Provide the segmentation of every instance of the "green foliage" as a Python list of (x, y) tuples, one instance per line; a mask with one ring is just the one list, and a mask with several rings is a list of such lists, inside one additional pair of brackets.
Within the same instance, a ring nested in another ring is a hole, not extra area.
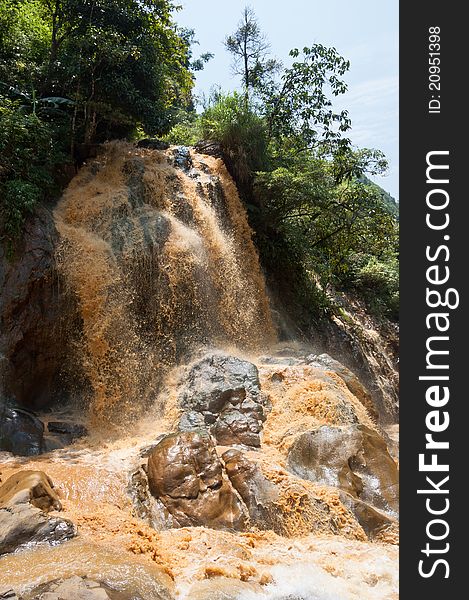
[(352, 126), (347, 111), (334, 112), (332, 100), (329, 95), (337, 96), (346, 92), (347, 87), (342, 78), (349, 69), (350, 63), (340, 56), (335, 48), (328, 48), (320, 44), (316, 44), (311, 47), (305, 47), (301, 53), (297, 48), (291, 51), (290, 56), (295, 59), (291, 67), (284, 69), (279, 82), (275, 85), (265, 89), (263, 95), (269, 135), (270, 139), (281, 140), (288, 138), (296, 139), (300, 148), (313, 148), (322, 143), (323, 150), (333, 150), (337, 146), (345, 149), (349, 144), (349, 140), (342, 135)]
[(41, 200), (42, 196), (41, 190), (37, 185), (21, 179), (12, 179), (5, 182), (0, 188), (2, 192), (2, 211), (5, 222), (5, 234), (9, 241), (11, 241), (18, 236), (24, 221), (28, 213), (31, 213), (37, 202)]
[(37, 202), (42, 200), (49, 194), (54, 194), (56, 190), (56, 177), (58, 165), (63, 164), (66, 158), (55, 138), (55, 131), (51, 124), (43, 120), (36, 113), (23, 113), (18, 105), (0, 96), (0, 205), (4, 236), (10, 242), (20, 233), (22, 224)]
[[(330, 286), (351, 286), (362, 295), (371, 293), (365, 286), (365, 270), (362, 274), (364, 279), (359, 279), (355, 257), (359, 254), (365, 257), (365, 262), (382, 256), (397, 245), (397, 219), (383, 201), (380, 188), (367, 180), (363, 182), (358, 177), (363, 175), (363, 170), (376, 168), (376, 154), (369, 151), (348, 152), (328, 159), (312, 152), (296, 155), (285, 148), (280, 154), (276, 153), (274, 162), (281, 165), (269, 171), (258, 172), (254, 184), (254, 191), (260, 214), (255, 229), (263, 228), (268, 238), (275, 240), (282, 239), (289, 250), (285, 259), (301, 265), (305, 273), (309, 274), (310, 288), (317, 288), (316, 294), (310, 289), (311, 302), (317, 311), (318, 299)], [(390, 288), (387, 292), (378, 287), (372, 303), (376, 311), (393, 317), (397, 314), (393, 307), (398, 297)], [(279, 257), (271, 258), (273, 249), (264, 244), (263, 255), (267, 254), (273, 266), (279, 261)]]
[[(3, 26), (0, 42), (0, 80), (24, 93), (37, 93), (38, 103), (48, 97), (71, 99), (75, 108), (69, 110), (74, 141), (90, 143), (129, 134), (140, 125), (150, 134), (160, 134), (169, 131), (173, 107), (189, 105), (193, 82), (190, 46), (194, 36), (177, 29), (172, 19), (173, 4), (168, 0), (29, 0), (20, 2), (13, 0), (0, 0), (0, 22)], [(197, 69), (208, 59), (207, 55), (199, 59)]]
[(200, 123), (200, 118), (193, 112), (187, 112), (181, 111), (174, 119), (176, 122), (168, 133), (162, 138), (170, 144), (186, 146), (192, 146), (194, 145), (203, 138)]
[(0, 81), (8, 82), (19, 88), (29, 88), (40, 78), (43, 64), (46, 59), (50, 42), (51, 29), (44, 17), (44, 2), (40, 0), (29, 0), (22, 2), (15, 0), (0, 0)]
[(220, 94), (215, 96), (200, 118), (200, 125), (202, 136), (206, 139), (215, 140), (219, 142), (227, 155), (244, 164), (251, 171), (259, 170), (263, 166), (267, 152), (267, 141), (264, 120), (259, 116), (247, 105), (243, 96), (236, 92), (228, 95)]
[(390, 252), (380, 257), (363, 254), (359, 254), (352, 257), (350, 261), (351, 265), (351, 270), (346, 280), (347, 287), (355, 291), (364, 299), (372, 313), (379, 317), (386, 317), (393, 320), (398, 320), (399, 316), (399, 264), (396, 254)]
[(86, 147), (110, 139), (135, 136), (136, 132), (145, 131), (145, 135), (160, 135), (170, 130), (176, 110), (192, 107), (193, 70), (201, 68), (210, 57), (207, 53), (193, 62), (190, 45), (195, 43), (193, 32), (178, 29), (173, 20), (174, 4), (168, 0), (0, 0), (0, 91), (1, 95), (0, 148), (2, 153), (0, 169), (3, 237), (10, 239), (20, 232), (23, 219), (36, 203), (56, 193), (58, 165), (74, 157), (76, 147)]

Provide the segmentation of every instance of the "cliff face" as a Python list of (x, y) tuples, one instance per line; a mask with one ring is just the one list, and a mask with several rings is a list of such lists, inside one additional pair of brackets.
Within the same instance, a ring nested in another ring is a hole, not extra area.
[[(11, 260), (0, 248), (1, 320), (0, 345), (1, 394), (31, 409), (75, 395), (100, 397), (104, 404), (113, 402), (122, 391), (112, 389), (118, 373), (119, 387), (128, 397), (151, 391), (159, 382), (157, 373), (201, 345), (235, 344), (251, 348), (274, 339), (269, 304), (244, 209), (216, 148), (202, 148), (212, 156), (181, 149), (154, 150), (114, 144), (80, 172), (54, 212), (40, 207), (27, 223), (23, 240)], [(398, 336), (395, 325), (375, 322), (357, 300), (342, 297), (343, 317), (300, 329), (293, 309), (277, 301), (283, 295), (275, 287), (277, 278), (267, 273), (277, 328), (282, 338), (307, 342), (315, 351), (326, 352), (351, 369), (368, 389), (382, 424), (398, 420)]]
[(69, 318), (74, 318), (69, 297), (61, 292), (61, 286), (56, 268), (55, 253), (59, 238), (51, 211), (45, 208), (39, 208), (26, 224), (23, 238), (13, 257), (8, 257), (4, 248), (0, 246), (0, 284), (2, 291), (0, 299), (0, 394), (30, 407), (39, 407), (49, 402), (51, 398), (58, 393), (60, 386), (59, 376), (67, 353), (67, 342), (66, 325)]

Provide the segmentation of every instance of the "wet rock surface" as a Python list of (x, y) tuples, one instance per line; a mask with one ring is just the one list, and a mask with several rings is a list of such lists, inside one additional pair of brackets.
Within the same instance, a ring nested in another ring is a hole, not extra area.
[(58, 237), (51, 211), (41, 206), (26, 222), (23, 237), (13, 258), (8, 256), (5, 244), (0, 245), (0, 287), (2, 291), (0, 298), (0, 356), (3, 362), (0, 366), (0, 375), (4, 379), (4, 396), (15, 398), (19, 404), (30, 407), (44, 406), (49, 400), (52, 394), (61, 388), (59, 376), (68, 351), (66, 322), (73, 320), (69, 296), (59, 292), (58, 277), (56, 272), (55, 253)]
[(107, 600), (113, 597), (98, 583), (89, 579), (76, 576), (63, 581), (52, 582), (41, 587), (27, 596), (32, 600)]
[(215, 447), (209, 433), (202, 431), (180, 433), (168, 436), (161, 441), (153, 451), (148, 461), (148, 480), (151, 493), (162, 502), (179, 526), (205, 526), (217, 529), (226, 529), (243, 530), (247, 520), (247, 515), (243, 504), (223, 471), (223, 466), (216, 453)]
[(188, 596), (188, 600), (238, 600), (245, 595), (258, 594), (262, 594), (262, 586), (256, 584), (220, 577), (214, 579), (198, 582), (193, 585)]
[(54, 433), (58, 433), (64, 435), (70, 436), (72, 440), (82, 437), (86, 436), (88, 432), (86, 427), (80, 424), (67, 422), (56, 421), (49, 422), (47, 427), (49, 432)]
[(0, 555), (14, 551), (26, 544), (30, 547), (42, 543), (48, 543), (54, 545), (67, 541), (76, 535), (76, 528), (70, 521), (55, 517), (49, 517), (44, 513), (28, 504), (20, 504), (7, 508), (0, 508)]
[(363, 385), (355, 374), (344, 365), (327, 354), (324, 353), (320, 355), (311, 355), (306, 358), (308, 364), (329, 370), (339, 375), (346, 385), (349, 390), (365, 407), (368, 411), (371, 417), (376, 421), (380, 418), (370, 393)]
[(341, 502), (352, 512), (364, 530), (370, 540), (379, 539), (380, 534), (392, 527), (397, 525), (396, 520), (383, 512), (345, 492), (341, 492), (340, 497)]
[(233, 487), (237, 490), (248, 509), (251, 523), (262, 529), (271, 529), (278, 533), (282, 533), (284, 529), (283, 524), (283, 512), (279, 502), (280, 493), (278, 487), (266, 478), (257, 464), (249, 460), (239, 450), (229, 450), (222, 455), (226, 470)]
[[(281, 536), (292, 537), (299, 535), (306, 535), (313, 532), (350, 534), (353, 529), (357, 533), (360, 529), (349, 507), (343, 506), (342, 521), (337, 519), (329, 500), (319, 497), (316, 492), (303, 481), (287, 473), (280, 466), (271, 464), (266, 473), (260, 464), (250, 459), (237, 450), (232, 449), (222, 455), (227, 473), (233, 486), (239, 493), (249, 512), (250, 524), (260, 530), (272, 531)], [(336, 507), (338, 502), (332, 500)]]
[(84, 425), (77, 423), (61, 421), (51, 421), (47, 423), (47, 430), (50, 435), (45, 436), (45, 443), (44, 445), (45, 451), (49, 451), (67, 446), (72, 444), (76, 441), (88, 435), (88, 430)]
[(41, 454), (44, 449), (44, 424), (31, 412), (17, 408), (11, 408), (4, 406), (0, 403), (0, 450), (6, 451), (21, 456), (31, 456)]
[(42, 421), (31, 411), (20, 408), (12, 408), (0, 403), (0, 450), (12, 453), (17, 456), (34, 456), (68, 446), (88, 434), (87, 428), (78, 423), (56, 421), (52, 421), (47, 424), (47, 429)]
[(398, 510), (399, 481), (397, 465), (390, 455), (383, 439), (378, 433), (363, 425), (359, 424), (346, 427), (323, 426), (299, 436), (289, 451), (288, 464), (289, 469), (298, 476), (328, 485), (336, 486), (355, 497), (371, 504), (377, 508), (394, 513)]
[[(108, 584), (102, 582), (98, 582), (86, 577), (74, 576), (66, 579), (59, 579), (42, 585), (28, 593), (22, 596), (22, 600), (148, 600), (136, 590), (131, 590), (126, 586), (121, 583), (117, 584), (115, 588)], [(156, 596), (153, 594), (151, 600), (171, 600), (171, 596), (167, 592), (162, 590), (161, 595)]]
[(190, 430), (205, 427), (210, 431), (220, 445), (242, 444), (247, 446), (260, 447), (260, 436), (266, 416), (266, 401), (261, 392), (257, 367), (253, 364), (235, 357), (221, 354), (213, 354), (205, 357), (190, 368), (183, 388), (179, 396), (180, 405), (184, 412), (180, 422), (180, 430)]
[(61, 510), (62, 507), (52, 481), (44, 472), (27, 470), (18, 472), (7, 479), (0, 487), (0, 508), (10, 507), (16, 505), (29, 502), (33, 506), (47, 512), (51, 510)]
[(61, 510), (61, 504), (54, 490), (52, 481), (43, 472), (25, 471), (12, 476), (0, 486), (0, 555), (12, 552), (25, 544), (32, 545), (46, 542), (55, 545), (65, 541), (75, 536), (77, 532), (75, 526), (68, 520), (45, 514), (51, 510)]

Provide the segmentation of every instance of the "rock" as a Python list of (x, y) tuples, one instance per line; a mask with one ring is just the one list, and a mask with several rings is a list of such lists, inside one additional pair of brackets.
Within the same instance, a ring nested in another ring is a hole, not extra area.
[(370, 540), (374, 540), (386, 529), (397, 524), (397, 520), (378, 510), (369, 504), (360, 500), (345, 492), (340, 492), (340, 501), (353, 513)]
[(53, 489), (54, 486), (52, 481), (44, 472), (27, 470), (18, 472), (7, 479), (0, 487), (0, 508), (10, 507), (18, 504), (29, 503), (45, 512), (62, 509), (61, 503), (56, 493)]
[(37, 544), (46, 542), (55, 545), (65, 541), (75, 536), (77, 532), (76, 528), (70, 521), (57, 517), (48, 516), (45, 511), (61, 509), (61, 504), (53, 489), (53, 484), (46, 474), (38, 471), (24, 471), (16, 474), (9, 478), (0, 488), (0, 555), (11, 552), (26, 544)]
[(4, 389), (0, 391), (0, 395), (13, 398), (20, 404), (32, 408), (46, 405), (54, 393), (63, 396), (63, 382), (60, 378), (61, 371), (65, 364), (68, 351), (68, 327), (75, 319), (69, 315), (74, 311), (72, 300), (68, 294), (59, 292), (59, 281), (56, 269), (55, 252), (58, 236), (51, 211), (44, 207), (39, 207), (25, 224), (22, 239), (18, 242), (15, 254), (11, 257), (7, 256), (5, 244), (0, 244), (0, 287), (2, 291), (0, 298), (0, 355), (3, 359), (0, 369), (0, 384), (4, 383)]
[(248, 509), (251, 522), (260, 529), (265, 530), (271, 529), (280, 534), (284, 533), (283, 516), (283, 511), (279, 501), (280, 494), (278, 487), (265, 477), (260, 467), (254, 462), (247, 459), (240, 451), (231, 449), (222, 455), (227, 474), (233, 486), (237, 490)]
[(327, 534), (364, 535), (352, 512), (332, 499), (321, 498), (303, 481), (284, 471), (281, 467), (270, 465), (269, 470), (265, 472), (260, 464), (248, 458), (238, 450), (231, 449), (222, 455), (226, 470), (232, 484), (241, 497), (248, 509), (251, 523), (261, 530), (271, 530), (279, 535), (287, 537), (297, 537), (314, 532)]
[(44, 437), (44, 424), (31, 412), (17, 408), (9, 408), (0, 404), (0, 450), (8, 451), (21, 456), (27, 456), (38, 455), (43, 451)]
[(245, 582), (231, 578), (221, 577), (199, 581), (193, 584), (187, 596), (187, 600), (238, 600), (245, 597), (259, 598), (263, 598), (263, 589), (261, 585), (251, 582)]
[[(41, 586), (28, 595), (31, 600), (108, 600), (112, 598), (108, 593), (105, 588), (98, 583), (85, 577), (74, 576), (65, 580), (58, 580)], [(131, 600), (131, 596), (119, 596), (124, 600)]]
[(146, 138), (141, 140), (137, 143), (137, 147), (163, 151), (168, 149), (170, 146), (170, 144), (162, 140), (155, 138)]
[(28, 504), (19, 504), (9, 508), (0, 508), (0, 555), (13, 552), (26, 543), (28, 546), (46, 542), (52, 545), (58, 544), (68, 540), (75, 536), (77, 532), (75, 526), (70, 521), (55, 517), (49, 517), (42, 511)]
[(198, 142), (197, 142), (195, 146), (195, 150), (199, 153), (209, 155), (218, 158), (223, 158), (223, 151), (219, 142), (211, 140), (203, 140)]
[(160, 499), (155, 498), (150, 492), (149, 487), (148, 477), (143, 467), (141, 467), (131, 475), (130, 481), (127, 492), (132, 501), (135, 515), (139, 518), (145, 521), (154, 529), (158, 531), (178, 527), (174, 519)]
[(325, 353), (317, 356), (311, 354), (307, 359), (308, 363), (331, 371), (339, 375), (346, 385), (349, 390), (365, 407), (368, 411), (371, 417), (377, 422), (379, 418), (379, 414), (374, 404), (371, 394), (362, 384), (356, 375), (349, 369), (341, 363)]
[(17, 595), (14, 590), (9, 588), (8, 586), (6, 587), (0, 586), (0, 600), (19, 600), (18, 596)]
[(84, 436), (88, 435), (88, 430), (84, 425), (76, 423), (54, 421), (48, 423), (47, 428), (50, 433), (55, 433), (65, 437), (65, 439), (70, 439), (70, 443)]
[(189, 148), (185, 146), (178, 146), (172, 150), (174, 165), (179, 168), (186, 172), (190, 170), (193, 166), (193, 162), (191, 156)]
[(235, 357), (222, 354), (213, 354), (205, 357), (190, 368), (185, 385), (179, 396), (180, 406), (185, 412), (180, 422), (180, 429), (185, 430), (198, 429), (203, 426), (207, 427), (220, 445), (242, 444), (259, 448), (263, 421), (265, 421), (265, 400), (261, 392), (258, 372), (255, 365)]
[(371, 504), (379, 509), (396, 513), (398, 509), (399, 478), (397, 465), (390, 455), (383, 439), (378, 433), (362, 425), (352, 425), (345, 427), (323, 426), (303, 434), (295, 441), (289, 452), (287, 464), (291, 471), (302, 478), (340, 488), (353, 496)]
[(166, 437), (159, 443), (150, 456), (148, 463), (148, 479), (151, 493), (162, 502), (180, 526), (205, 526), (217, 529), (228, 529), (243, 530), (247, 520), (246, 510), (223, 471), (223, 467), (218, 457), (211, 436), (206, 431), (196, 431), (174, 434)]

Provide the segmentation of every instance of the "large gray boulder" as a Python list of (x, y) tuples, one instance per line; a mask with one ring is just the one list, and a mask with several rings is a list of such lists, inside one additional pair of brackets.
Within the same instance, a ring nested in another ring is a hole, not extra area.
[(221, 354), (210, 354), (191, 366), (179, 397), (180, 406), (184, 413), (180, 421), (180, 429), (184, 431), (207, 428), (220, 445), (229, 445), (238, 444), (255, 447), (260, 447), (260, 436), (265, 418), (266, 400), (261, 391), (257, 367), (253, 364), (233, 356)]

